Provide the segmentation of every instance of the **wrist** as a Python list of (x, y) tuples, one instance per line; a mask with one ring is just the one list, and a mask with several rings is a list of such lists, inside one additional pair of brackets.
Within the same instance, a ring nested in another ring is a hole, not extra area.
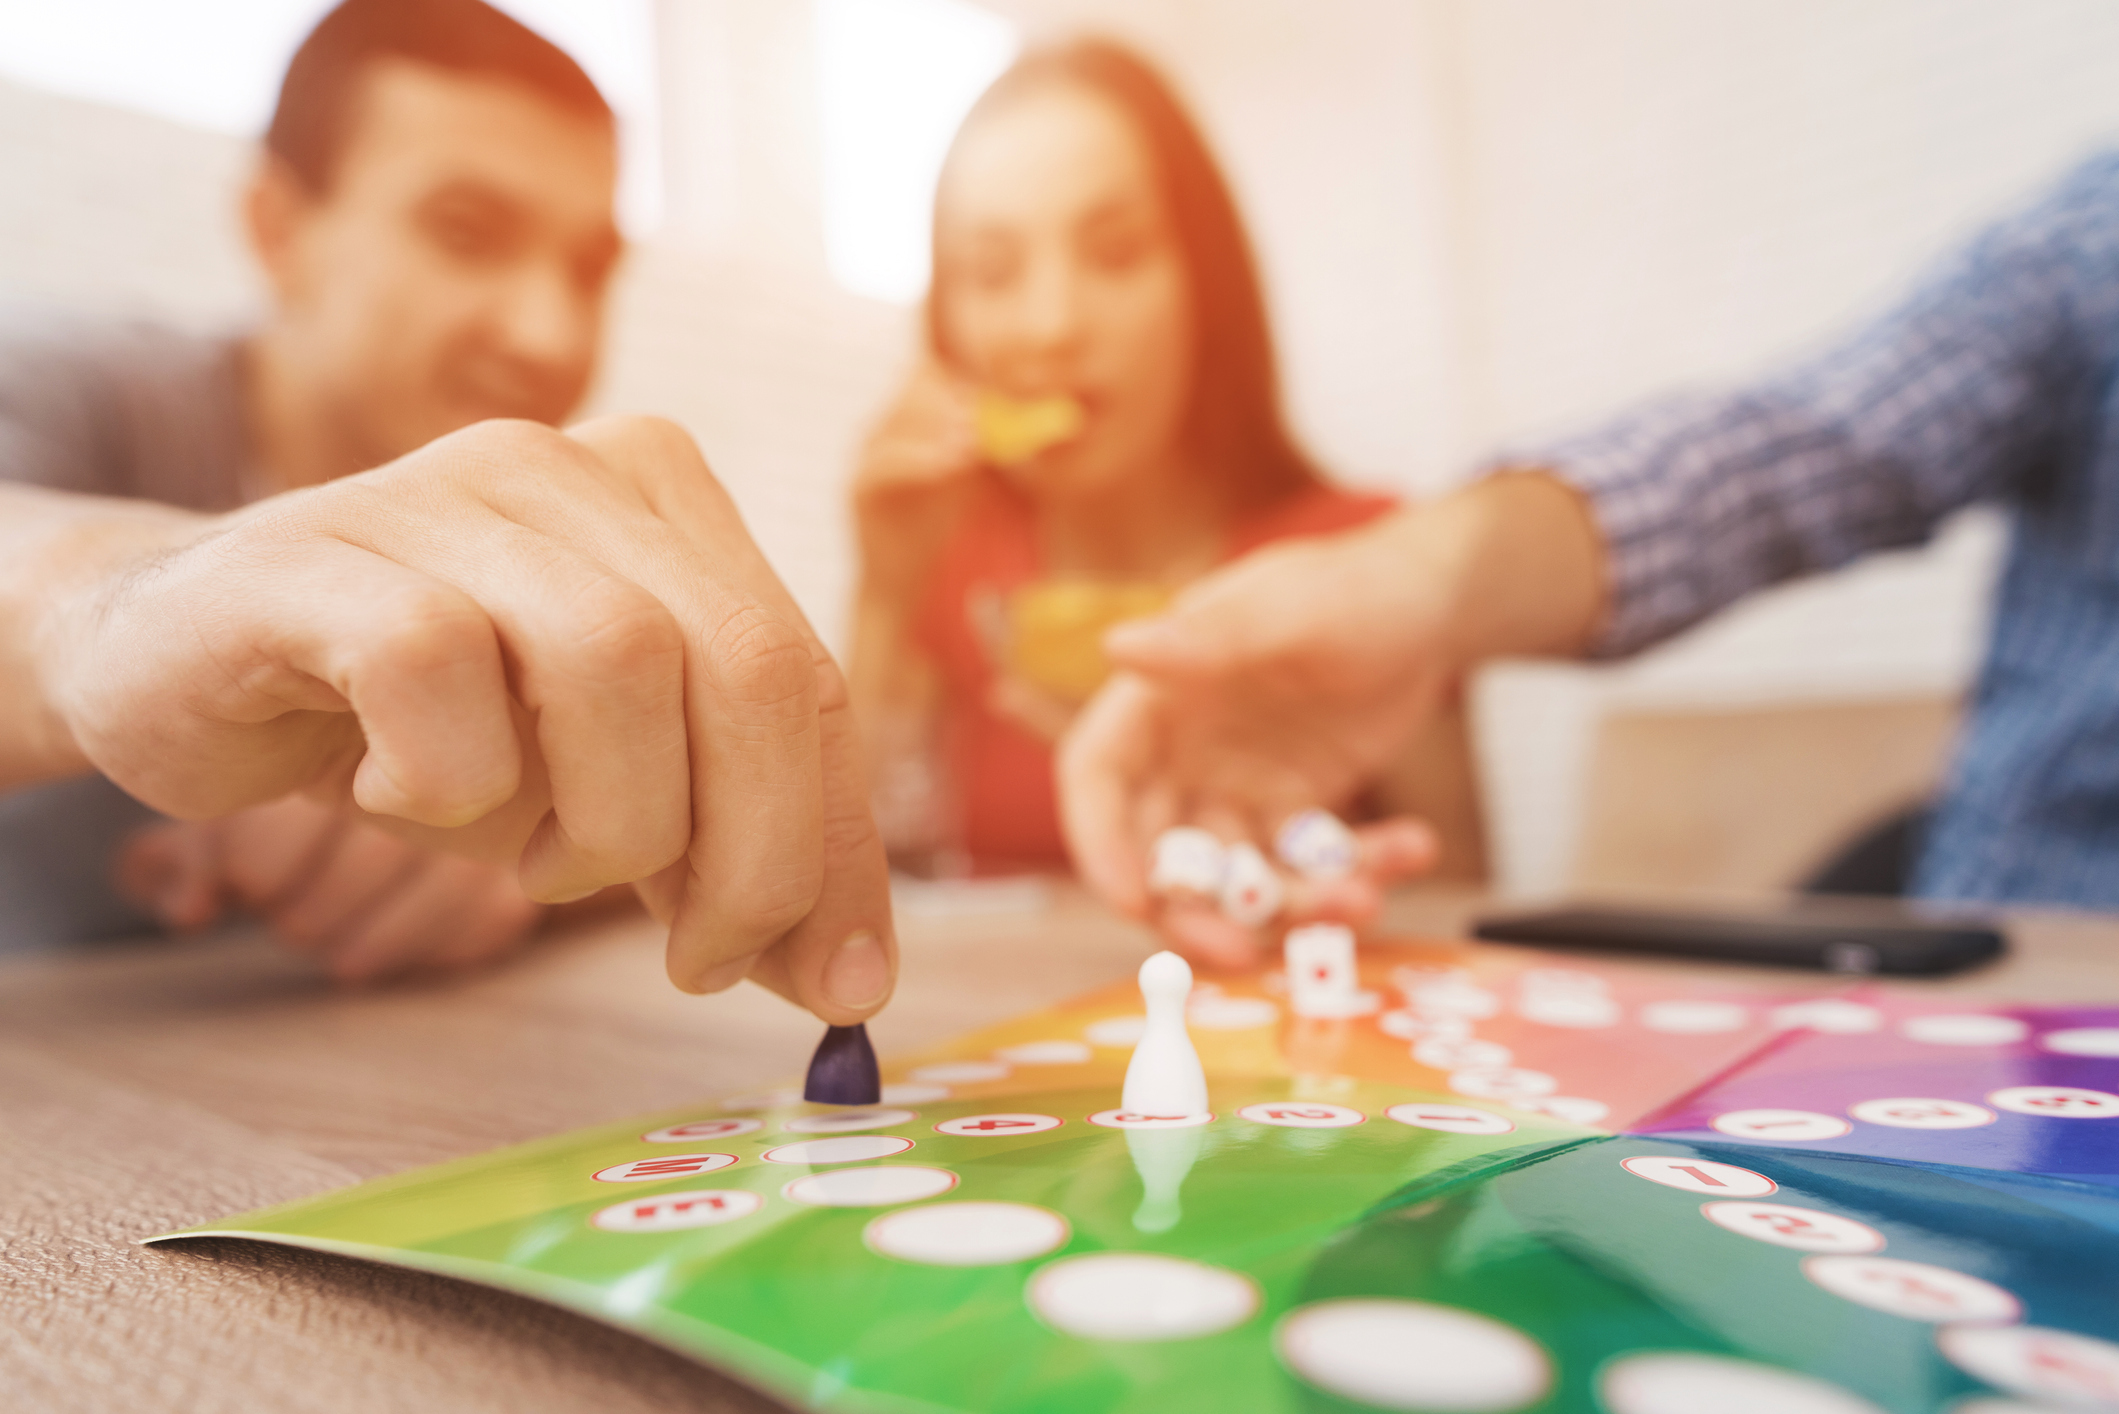
[(1461, 672), (1496, 657), (1577, 657), (1587, 652), (1605, 615), (1605, 553), (1601, 533), (1587, 500), (1573, 487), (1543, 469), (1521, 469), (1495, 474), (1413, 513), (1411, 552), (1434, 567), (1439, 652)]

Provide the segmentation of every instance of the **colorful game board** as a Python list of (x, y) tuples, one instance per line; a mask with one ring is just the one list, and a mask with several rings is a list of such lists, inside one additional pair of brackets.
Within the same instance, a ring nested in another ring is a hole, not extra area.
[(1125, 1114), (1117, 1095), (1141, 1023), (1138, 991), (1123, 984), (888, 1066), (882, 1105), (857, 1111), (805, 1105), (794, 1090), (739, 1097), (542, 1141), (161, 1237), (248, 1236), (422, 1268), (528, 1293), (643, 1333), (809, 1407), (856, 1411), (1603, 1411), (1607, 1414), (1974, 1414), (2119, 1407), (2119, 1123), (2119, 1043), (2119, 1010), (1949, 1010), (1881, 992), (1677, 994), (1613, 972), (1509, 950), (1403, 943), (1362, 949), (1363, 1014), (1325, 1021), (1290, 1016), (1282, 979), (1268, 973), (1196, 987), (1188, 1022), (1210, 1080), (1214, 1117), (1187, 1123)]

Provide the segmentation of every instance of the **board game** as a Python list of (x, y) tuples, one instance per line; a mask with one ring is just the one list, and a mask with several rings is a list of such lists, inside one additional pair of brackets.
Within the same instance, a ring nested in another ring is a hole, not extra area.
[(1122, 1109), (1119, 1090), (1146, 1022), (1130, 981), (885, 1065), (881, 1103), (854, 1109), (806, 1104), (796, 1089), (741, 1095), (537, 1142), (158, 1237), (241, 1236), (416, 1267), (526, 1293), (645, 1334), (805, 1407), (884, 1414), (1061, 1411), (1603, 1411), (1607, 1414), (1998, 1414), (2119, 1407), (2119, 1122), (2119, 1033), (2119, 1009), (1967, 1009), (1860, 985), (1784, 993), (1676, 991), (1630, 972), (1472, 944), (1365, 944), (1333, 1015), (1299, 1015), (1282, 970), (1198, 982), (1183, 1013), (1208, 1083), (1209, 1114), (1161, 1116)]

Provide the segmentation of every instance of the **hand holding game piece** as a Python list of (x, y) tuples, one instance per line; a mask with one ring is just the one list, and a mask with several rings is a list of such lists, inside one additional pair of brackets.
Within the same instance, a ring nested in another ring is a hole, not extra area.
[(556, 903), (629, 882), (670, 930), (669, 973), (682, 988), (709, 992), (752, 976), (837, 1024), (865, 1019), (886, 999), (895, 973), (886, 864), (872, 818), (844, 681), (686, 434), (667, 422), (612, 417), (562, 433), (524, 422), (477, 423), (381, 468), (214, 516), (61, 497), (32, 501), (0, 531), (0, 657), (26, 666), (0, 678), (0, 780), (31, 781), (97, 769), (137, 798), (178, 818), (210, 818), (297, 791), (348, 808), (412, 841), (513, 865), (530, 898)]
[(863, 1023), (849, 1026), (828, 1026), (807, 1072), (803, 1097), (808, 1102), (845, 1106), (872, 1106), (881, 1103), (881, 1087), (879, 1066)]

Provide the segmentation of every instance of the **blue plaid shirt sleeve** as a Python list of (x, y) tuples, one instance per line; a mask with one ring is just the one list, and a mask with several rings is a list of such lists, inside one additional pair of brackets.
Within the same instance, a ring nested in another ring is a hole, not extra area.
[(1587, 495), (1608, 548), (1609, 609), (1596, 646), (1598, 657), (1628, 654), (1669, 636), (1762, 585), (1843, 564), (1868, 551), (1920, 542), (1950, 512), (1976, 500), (2010, 496), (2057, 454), (2055, 410), (2088, 374), (2095, 355), (2080, 323), (2082, 281), (2113, 278), (2090, 253), (2098, 243), (2082, 239), (2086, 224), (2110, 225), (2119, 156), (2086, 164), (2050, 196), (1992, 228), (1940, 268), (1900, 307), (1829, 351), (1747, 390), (1658, 401), (1572, 440), (1510, 452), (1499, 465), (1548, 467)]

